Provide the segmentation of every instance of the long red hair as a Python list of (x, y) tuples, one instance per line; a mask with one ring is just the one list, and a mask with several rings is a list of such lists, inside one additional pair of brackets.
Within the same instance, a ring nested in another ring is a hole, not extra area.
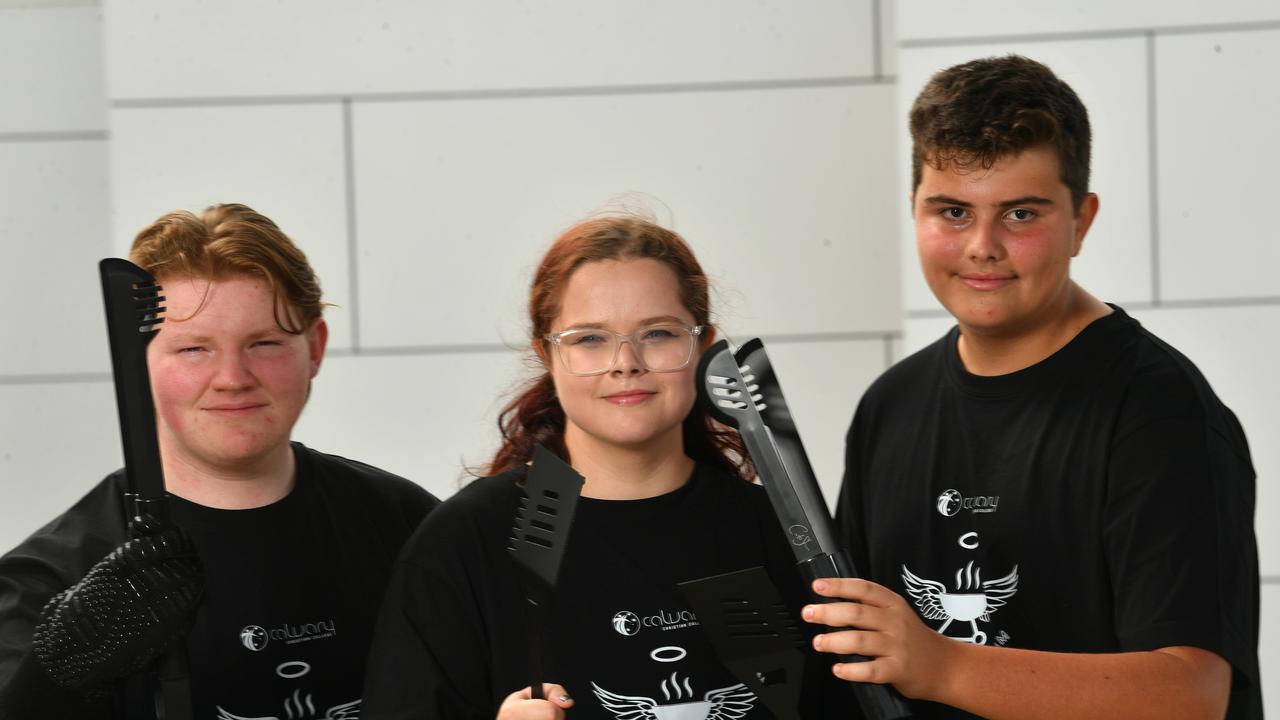
[[(700, 325), (711, 325), (708, 278), (686, 243), (679, 234), (634, 215), (596, 217), (579, 223), (562, 233), (553, 243), (537, 268), (531, 288), (529, 304), (531, 348), (543, 368), (550, 357), (550, 343), (545, 338), (559, 312), (563, 291), (573, 273), (584, 264), (598, 261), (649, 258), (670, 266), (679, 282), (682, 303)], [(528, 463), (535, 444), (543, 445), (567, 460), (568, 454), (564, 441), (565, 415), (556, 396), (551, 374), (545, 369), (525, 385), (497, 417), (503, 443), (485, 469), (485, 474), (494, 475)], [(755, 475), (739, 434), (715, 421), (697, 404), (683, 423), (684, 452), (694, 460), (724, 469), (746, 480)]]

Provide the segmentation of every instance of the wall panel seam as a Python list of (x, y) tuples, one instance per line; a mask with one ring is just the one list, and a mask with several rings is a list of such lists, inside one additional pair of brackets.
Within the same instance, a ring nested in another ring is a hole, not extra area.
[(351, 98), (344, 98), (342, 102), (342, 124), (343, 136), (345, 197), (347, 220), (347, 235), (348, 279), (350, 311), (351, 351), (357, 355), (361, 350), (360, 323), (360, 311), (356, 203), (356, 187), (354, 165), (354, 137)]
[(1147, 99), (1148, 150), (1149, 156), (1148, 170), (1149, 214), (1150, 271), (1151, 279), (1151, 298), (1154, 305), (1161, 305), (1160, 258), (1159, 187), (1159, 164), (1157, 134), (1158, 124), (1157, 108), (1156, 45), (1154, 33), (1148, 33), (1145, 40)]
[[(1119, 303), (1127, 310), (1156, 310), (1223, 309), (1249, 307), (1265, 307), (1280, 306), (1280, 296), (1261, 296), (1257, 297), (1224, 298), (1164, 299), (1157, 303), (1149, 302), (1129, 302)], [(906, 310), (905, 314), (907, 319), (931, 319), (952, 317), (944, 308)]]
[(883, 67), (882, 56), (885, 43), (882, 36), (883, 28), (881, 16), (882, 8), (882, 0), (872, 0), (871, 7), (873, 70), (873, 77), (878, 79), (883, 77)]
[(81, 131), (60, 131), (0, 132), (0, 143), (35, 143), (81, 141), (104, 141), (109, 139), (109, 133), (104, 130), (85, 130)]
[(170, 98), (119, 98), (110, 101), (110, 106), (116, 110), (210, 107), (234, 107), (353, 103), (433, 102), (444, 101), (527, 99), (571, 97), (594, 97), (640, 95), (838, 88), (893, 84), (894, 76), (839, 76), (831, 77), (761, 80), (642, 84), (635, 85), (454, 90), (407, 92), (314, 94), (310, 95), (282, 95)]
[(32, 374), (0, 374), (0, 386), (50, 385), (63, 384), (107, 383), (112, 382), (113, 378), (110, 372), (95, 373), (87, 372), (85, 373), (54, 373)]
[(1274, 20), (1233, 23), (1218, 23), (1112, 29), (1085, 30), (1047, 33), (1018, 33), (962, 37), (899, 39), (898, 48), (906, 49), (1034, 42), (1054, 42), (1082, 40), (1130, 39), (1143, 37), (1147, 35), (1166, 36), (1280, 30), (1280, 19)]

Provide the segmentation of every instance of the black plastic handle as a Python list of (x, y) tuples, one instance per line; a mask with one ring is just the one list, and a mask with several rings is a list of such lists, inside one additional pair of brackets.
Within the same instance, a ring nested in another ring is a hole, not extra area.
[[(871, 683), (851, 682), (852, 688), (859, 703), (868, 720), (899, 720), (912, 717), (912, 713), (906, 699), (891, 686)], [(819, 555), (797, 564), (814, 600), (819, 603), (841, 602), (837, 599), (818, 595), (811, 591), (813, 581), (822, 578), (848, 578), (857, 577), (852, 564), (847, 555), (842, 551), (835, 554)], [(860, 654), (838, 655), (841, 662), (856, 663), (872, 660)]]

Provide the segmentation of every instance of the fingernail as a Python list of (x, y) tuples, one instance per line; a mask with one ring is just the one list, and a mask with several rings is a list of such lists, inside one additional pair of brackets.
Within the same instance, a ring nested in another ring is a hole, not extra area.
[(806, 620), (812, 620), (815, 614), (815, 609), (810, 604), (802, 609), (802, 617)]
[(828, 583), (823, 580), (815, 580), (813, 584), (814, 590), (818, 592), (823, 592), (828, 590)]
[(823, 635), (816, 635), (813, 640), (813, 645), (815, 650), (821, 650), (823, 642)]
[(561, 694), (559, 698), (561, 702), (567, 702), (570, 700), (570, 696), (566, 694)]

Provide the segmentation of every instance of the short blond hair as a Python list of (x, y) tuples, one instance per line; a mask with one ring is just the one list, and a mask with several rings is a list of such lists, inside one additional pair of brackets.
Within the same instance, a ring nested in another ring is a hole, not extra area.
[(231, 203), (210, 206), (198, 216), (185, 210), (170, 212), (139, 232), (131, 247), (130, 260), (154, 276), (198, 277), (213, 280), (238, 275), (258, 276), (269, 283), (277, 300), (276, 321), (282, 330), (300, 335), (322, 317), (324, 305), (319, 281), (306, 256), (272, 220), (244, 205)]

